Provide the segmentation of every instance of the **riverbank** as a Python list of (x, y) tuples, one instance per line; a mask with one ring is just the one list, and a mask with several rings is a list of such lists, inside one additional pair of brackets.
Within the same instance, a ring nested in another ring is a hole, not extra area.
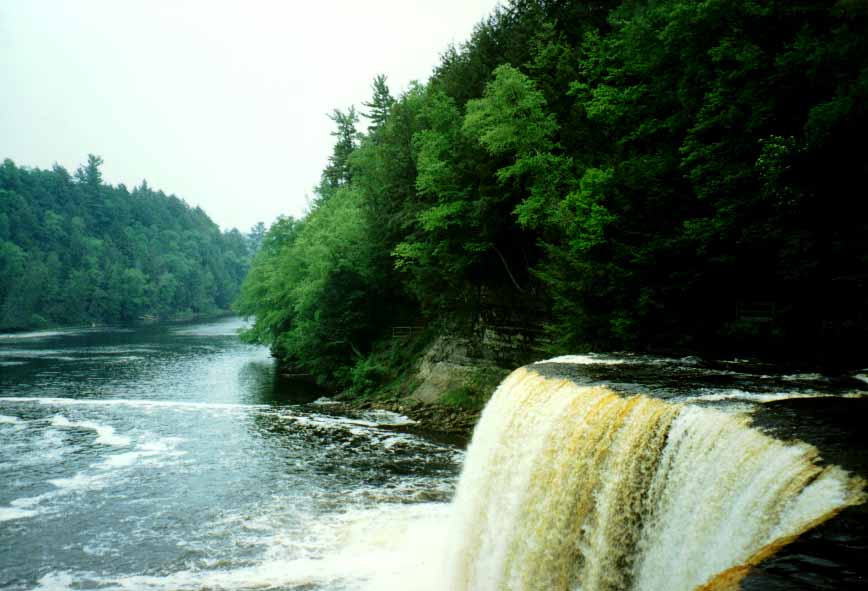
[[(530, 350), (522, 340), (520, 348), (504, 339), (482, 341), (451, 335), (441, 335), (427, 341), (422, 347), (407, 342), (407, 351), (417, 351), (414, 359), (408, 359), (389, 382), (368, 390), (347, 389), (334, 396), (335, 410), (351, 414), (367, 410), (382, 410), (399, 413), (417, 422), (414, 430), (436, 436), (441, 436), (467, 444), (483, 409), (500, 382), (514, 369), (540, 356)], [(376, 361), (384, 366), (388, 363), (385, 357)]]
[(352, 415), (360, 411), (371, 410), (383, 410), (397, 413), (407, 417), (417, 423), (406, 430), (432, 435), (438, 438), (445, 438), (463, 446), (469, 443), (472, 434), (482, 412), (482, 408), (465, 408), (436, 403), (429, 403), (410, 400), (391, 400), (359, 399), (357, 400), (335, 400), (329, 408), (336, 413)]
[(74, 324), (55, 323), (49, 322), (42, 323), (0, 328), (0, 337), (4, 336), (13, 338), (24, 336), (30, 333), (39, 334), (49, 331), (55, 332), (113, 328), (118, 327), (129, 329), (135, 329), (140, 327), (161, 324), (171, 325), (175, 324), (212, 322), (235, 317), (235, 313), (228, 309), (219, 309), (211, 312), (194, 313), (190, 312), (176, 314), (163, 318), (156, 316), (146, 315), (131, 321), (114, 323), (97, 321)]

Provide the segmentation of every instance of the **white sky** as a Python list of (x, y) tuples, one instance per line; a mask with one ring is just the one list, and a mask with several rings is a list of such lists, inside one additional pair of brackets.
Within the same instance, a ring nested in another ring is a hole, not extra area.
[(449, 43), (466, 41), (476, 23), (492, 11), (497, 0), (317, 0), (309, 1), (125, 0), (0, 0), (0, 159), (11, 158), (19, 165), (49, 169), (56, 161), (73, 172), (92, 152), (104, 158), (103, 179), (132, 188), (146, 178), (152, 188), (165, 190), (203, 208), (222, 228), (237, 227), (244, 232), (258, 220), (270, 224), (279, 214), (301, 215), (332, 149), (332, 123), (325, 114), (368, 99), (373, 76), (384, 73), (395, 96), (413, 80), (425, 81)]

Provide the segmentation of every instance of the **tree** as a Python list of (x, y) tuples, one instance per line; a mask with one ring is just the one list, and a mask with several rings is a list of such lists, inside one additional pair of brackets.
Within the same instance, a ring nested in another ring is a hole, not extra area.
[(261, 247), (266, 234), (267, 230), (263, 222), (260, 221), (255, 224), (246, 235), (247, 246), (251, 256), (255, 256)]
[(101, 157), (89, 154), (87, 164), (78, 168), (76, 172), (76, 179), (81, 183), (86, 185), (91, 188), (98, 188), (102, 183), (102, 175), (100, 168), (104, 162)]
[(395, 101), (390, 92), (387, 84), (385, 75), (380, 74), (375, 77), (372, 86), (373, 93), (370, 102), (364, 102), (363, 105), (369, 109), (364, 115), (371, 123), (368, 127), (368, 134), (374, 137), (383, 126), (387, 120), (391, 109)]
[(349, 159), (357, 144), (358, 133), (355, 126), (358, 121), (358, 115), (352, 105), (346, 112), (336, 109), (327, 116), (335, 123), (336, 128), (331, 134), (336, 140), (328, 164), (323, 172), (320, 190), (321, 196), (326, 197), (339, 188), (348, 184), (352, 177)]
[(114, 187), (103, 183), (100, 171), (102, 160), (91, 154), (86, 165), (79, 167), (74, 183), (64, 168), (55, 165), (50, 171), (20, 168), (7, 159), (0, 168), (0, 329), (19, 328), (45, 324), (73, 324), (83, 322), (128, 322), (144, 314), (171, 316), (186, 311), (204, 312), (227, 307), (235, 296), (250, 259), (244, 237), (237, 231), (222, 232), (201, 210), (192, 209), (176, 197), (153, 191), (145, 183), (130, 193), (122, 186)]
[[(577, 2), (510, 0), (479, 24), (465, 43), (447, 48), (429, 81), (392, 98), (383, 75), (376, 76), (365, 112), (370, 121), (367, 136), (356, 134), (356, 112), (333, 112), (336, 142), (313, 207), (305, 219), (277, 224), (268, 232), (242, 292), (243, 309), (256, 315), (255, 336), (284, 361), (304, 366), (323, 380), (344, 380), (371, 348), (386, 347), (385, 328), (401, 319), (472, 329), (478, 321), (544, 328), (554, 349), (741, 346), (746, 343), (792, 351), (815, 349), (821, 326), (825, 334), (868, 334), (865, 241), (868, 225), (859, 208), (868, 174), (863, 153), (854, 149), (868, 133), (868, 6), (863, 2), (691, 2), (687, 0)], [(734, 318), (737, 301), (750, 298), (775, 301), (776, 317), (761, 326)]]

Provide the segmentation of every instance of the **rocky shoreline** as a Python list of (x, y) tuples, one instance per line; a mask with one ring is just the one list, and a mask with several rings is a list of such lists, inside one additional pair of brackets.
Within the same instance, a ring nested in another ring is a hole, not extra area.
[(343, 414), (355, 414), (360, 411), (373, 410), (383, 410), (397, 413), (416, 421), (415, 425), (410, 426), (408, 430), (434, 435), (439, 435), (459, 443), (468, 443), (482, 410), (455, 407), (434, 403), (424, 403), (411, 400), (395, 401), (360, 399), (359, 400), (335, 401), (330, 405), (330, 410)]
[(433, 340), (412, 369), (405, 372), (398, 387), (390, 386), (377, 391), (358, 394), (349, 390), (338, 393), (331, 399), (330, 411), (351, 416), (369, 410), (382, 410), (394, 412), (412, 419), (417, 424), (400, 427), (404, 430), (467, 445), (485, 405), (500, 382), (515, 368), (528, 362), (533, 355), (529, 352), (525, 338), (521, 335), (503, 336), (490, 329), (479, 343), (463, 337), (441, 335)]

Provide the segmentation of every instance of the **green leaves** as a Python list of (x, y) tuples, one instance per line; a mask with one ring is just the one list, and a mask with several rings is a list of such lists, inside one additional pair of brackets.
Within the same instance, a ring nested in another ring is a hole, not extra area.
[(358, 115), (352, 106), (345, 112), (335, 108), (328, 116), (335, 124), (336, 128), (331, 134), (336, 140), (328, 165), (322, 174), (322, 180), (319, 190), (320, 198), (327, 198), (337, 189), (348, 184), (352, 176), (350, 157), (357, 146), (358, 136), (355, 125), (358, 121)]
[(192, 209), (176, 197), (150, 190), (145, 183), (131, 193), (123, 186), (113, 187), (103, 183), (100, 170), (102, 159), (91, 154), (73, 178), (59, 165), (48, 171), (16, 167), (9, 159), (0, 168), (0, 329), (27, 327), (36, 316), (43, 322), (62, 324), (135, 321), (144, 314), (167, 317), (225, 310), (235, 297), (248, 264), (247, 248), (237, 233), (223, 233), (200, 209)]
[(369, 323), (369, 307), (374, 304), (377, 281), (368, 232), (361, 209), (359, 194), (350, 187), (342, 187), (315, 207), (302, 222), (287, 218), (281, 219), (270, 229), (246, 279), (236, 306), (238, 312), (256, 318), (248, 338), (272, 345), (276, 353), (285, 360), (313, 371), (322, 379), (333, 380), (339, 371), (354, 355), (353, 351), (367, 348)]
[(472, 136), (494, 156), (510, 156), (512, 162), (496, 171), (496, 177), (502, 185), (509, 182), (524, 183), (528, 192), (514, 208), (514, 213), (519, 224), (528, 228), (538, 228), (554, 221), (552, 214), (571, 181), (571, 159), (555, 153), (556, 145), (552, 139), (559, 129), (554, 116), (546, 111), (546, 99), (533, 80), (511, 65), (503, 65), (494, 70), (494, 79), (487, 85), (484, 97), (468, 102), (463, 127), (464, 132)]
[(570, 217), (571, 222), (567, 232), (571, 238), (569, 243), (574, 252), (586, 252), (597, 246), (606, 243), (606, 230), (609, 225), (618, 221), (618, 217), (609, 211), (605, 205), (607, 189), (612, 181), (613, 173), (611, 169), (604, 170), (592, 168), (586, 170), (580, 182), (580, 187), (578, 191), (572, 192), (566, 196), (563, 207)]
[[(320, 191), (320, 202), (303, 222), (276, 225), (269, 233), (242, 298), (278, 354), (328, 375), (351, 379), (347, 369), (394, 319), (432, 322), (447, 319), (461, 325), (506, 318), (546, 325), (551, 340), (566, 348), (708, 344), (729, 336), (733, 303), (750, 291), (781, 301), (817, 323), (830, 305), (820, 306), (838, 278), (865, 275), (864, 239), (868, 228), (858, 208), (868, 176), (860, 146), (868, 132), (868, 52), (865, 3), (645, 0), (637, 2), (512, 2), (481, 23), (466, 44), (448, 49), (430, 81), (392, 99), (384, 75), (374, 79), (367, 136), (356, 134), (354, 111), (334, 113), (337, 143)], [(865, 307), (865, 298), (851, 296), (850, 311)], [(353, 379), (368, 384), (364, 362)]]
[(494, 78), (486, 87), (484, 98), (468, 101), (463, 128), (465, 132), (477, 138), (480, 143), (493, 154), (514, 153), (520, 158), (552, 149), (551, 137), (558, 128), (552, 115), (545, 112), (546, 100), (532, 80), (510, 65), (500, 65), (494, 72)]
[(464, 221), (463, 214), (466, 214), (468, 208), (466, 203), (462, 201), (450, 201), (452, 202), (441, 203), (423, 211), (419, 215), (419, 219), (422, 229), (428, 232), (435, 232), (439, 230), (445, 230), (454, 225), (461, 225)]
[(373, 136), (383, 127), (388, 119), (390, 110), (395, 101), (390, 92), (386, 80), (386, 76), (381, 74), (375, 77), (372, 86), (372, 97), (370, 101), (362, 104), (370, 110), (363, 115), (371, 121), (371, 125), (368, 128), (368, 132)]

